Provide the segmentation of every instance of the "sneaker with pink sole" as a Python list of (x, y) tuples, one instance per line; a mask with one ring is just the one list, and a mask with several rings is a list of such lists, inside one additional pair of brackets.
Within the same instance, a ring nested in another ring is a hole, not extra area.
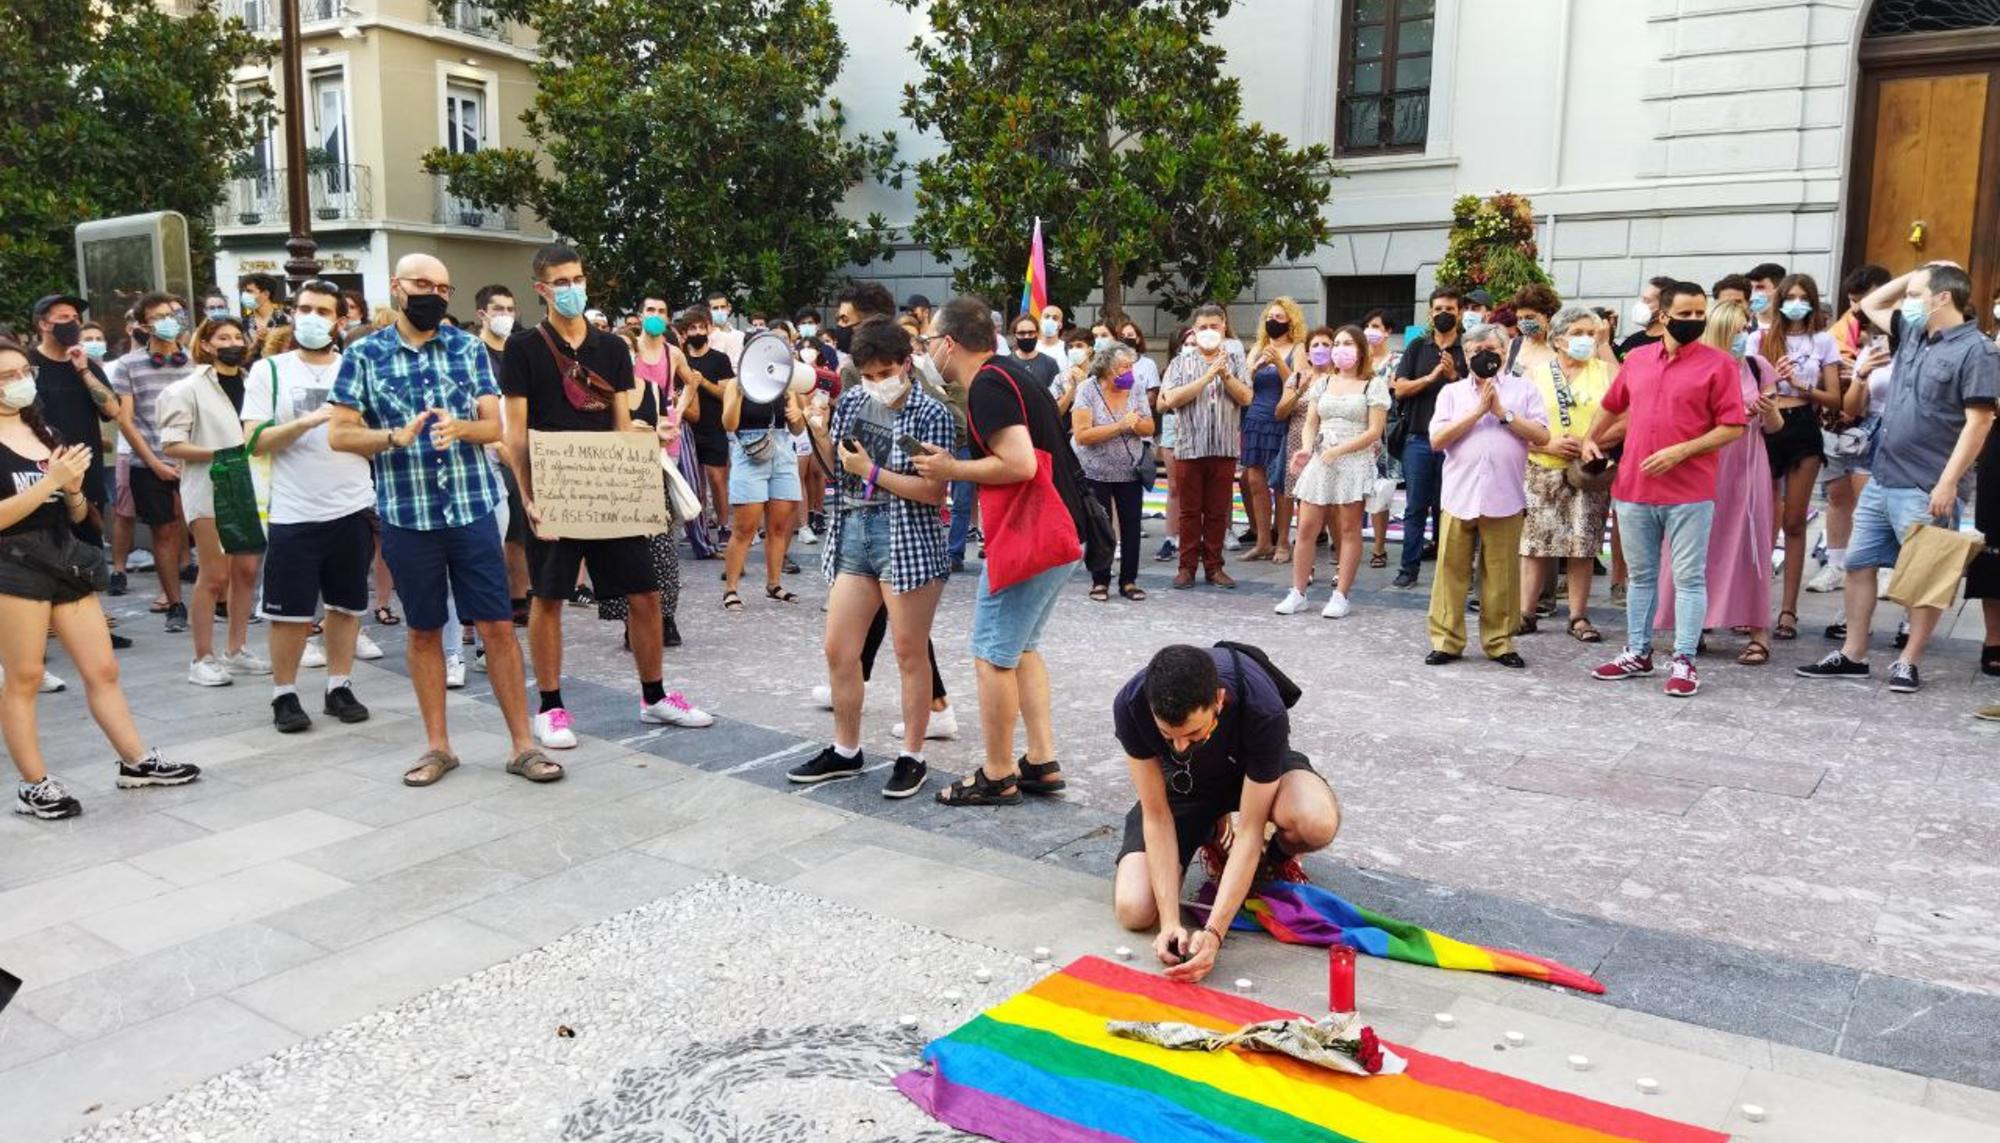
[(659, 702), (648, 704), (642, 701), (639, 718), (642, 722), (691, 728), (701, 728), (713, 725), (714, 717), (691, 704), (680, 691), (668, 691)]

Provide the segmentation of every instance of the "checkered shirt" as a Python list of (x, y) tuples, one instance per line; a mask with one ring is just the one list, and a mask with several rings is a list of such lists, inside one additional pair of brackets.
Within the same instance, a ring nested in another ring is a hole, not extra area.
[[(891, 565), (889, 581), (892, 591), (899, 594), (920, 588), (949, 574), (945, 527), (938, 506), (895, 497), (878, 488), (877, 496), (890, 496)], [(891, 426), (896, 437), (907, 434), (949, 453), (955, 446), (956, 427), (948, 406), (915, 385), (900, 410), (895, 410)], [(844, 482), (836, 479), (826, 506), (827, 528), (822, 550), (822, 572), (830, 584), (836, 576), (843, 521), (849, 510)], [(827, 438), (836, 445), (848, 436), (863, 402), (872, 400), (858, 384), (844, 389), (833, 411)], [(915, 475), (914, 466), (898, 444), (892, 446), (882, 470)]]
[[(358, 410), (369, 428), (397, 430), (429, 408), (443, 409), (456, 419), (474, 419), (480, 398), (500, 395), (487, 349), (477, 337), (451, 326), (442, 326), (422, 347), (411, 347), (393, 325), (366, 336), (346, 349), (328, 402)], [(440, 452), (425, 437), (406, 448), (390, 448), (373, 457), (378, 511), (388, 524), (412, 530), (433, 531), (473, 524), (491, 514), (505, 493), (482, 447), (459, 440)]]

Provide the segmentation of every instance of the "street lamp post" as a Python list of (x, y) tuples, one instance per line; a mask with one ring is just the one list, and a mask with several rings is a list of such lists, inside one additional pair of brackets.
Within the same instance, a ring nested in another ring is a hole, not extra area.
[(290, 256), (285, 265), (286, 276), (293, 287), (320, 274), (321, 266), (317, 256), (317, 244), (312, 235), (307, 168), (305, 160), (306, 106), (303, 92), (299, 0), (280, 0), (282, 66), (283, 72), (285, 165), (289, 231), (286, 249)]

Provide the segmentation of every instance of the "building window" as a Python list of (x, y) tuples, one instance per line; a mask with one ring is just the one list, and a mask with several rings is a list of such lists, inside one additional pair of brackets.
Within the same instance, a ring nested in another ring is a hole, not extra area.
[(1413, 320), (1416, 280), (1414, 275), (1363, 275), (1326, 277), (1325, 281), (1326, 311), (1330, 324), (1361, 323), (1367, 313), (1376, 309), (1384, 309), (1387, 325), (1392, 334), (1400, 333)]
[(1426, 143), (1431, 79), (1435, 0), (1344, 0), (1337, 150), (1341, 155), (1421, 151)]
[(453, 82), (447, 85), (445, 115), (445, 150), (455, 154), (474, 154), (486, 148), (485, 126), (486, 90), (482, 87)]
[(1869, 13), (1864, 36), (1871, 39), (1903, 35), (1954, 31), (1976, 28), (1988, 28), (2000, 23), (2000, 5), (1991, 0), (1876, 0)]

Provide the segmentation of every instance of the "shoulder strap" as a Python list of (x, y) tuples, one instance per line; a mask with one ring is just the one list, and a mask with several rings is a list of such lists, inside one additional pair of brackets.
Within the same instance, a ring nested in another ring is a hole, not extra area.
[[(1023, 428), (1027, 428), (1027, 413), (1024, 396), (1018, 383), (1009, 371), (989, 360), (979, 372), (983, 373), (986, 368), (992, 368), (1007, 380), (1009, 386), (1013, 389), (1022, 412)], [(974, 425), (968, 412), (968, 429), (983, 451), (988, 451), (986, 443)], [(975, 374), (974, 381), (979, 377)]]
[(248, 453), (255, 455), (257, 441), (265, 430), (274, 424), (278, 409), (277, 399), (278, 395), (278, 374), (276, 358), (264, 358), (271, 383), (271, 408), (270, 416), (253, 430), (246, 446)]

